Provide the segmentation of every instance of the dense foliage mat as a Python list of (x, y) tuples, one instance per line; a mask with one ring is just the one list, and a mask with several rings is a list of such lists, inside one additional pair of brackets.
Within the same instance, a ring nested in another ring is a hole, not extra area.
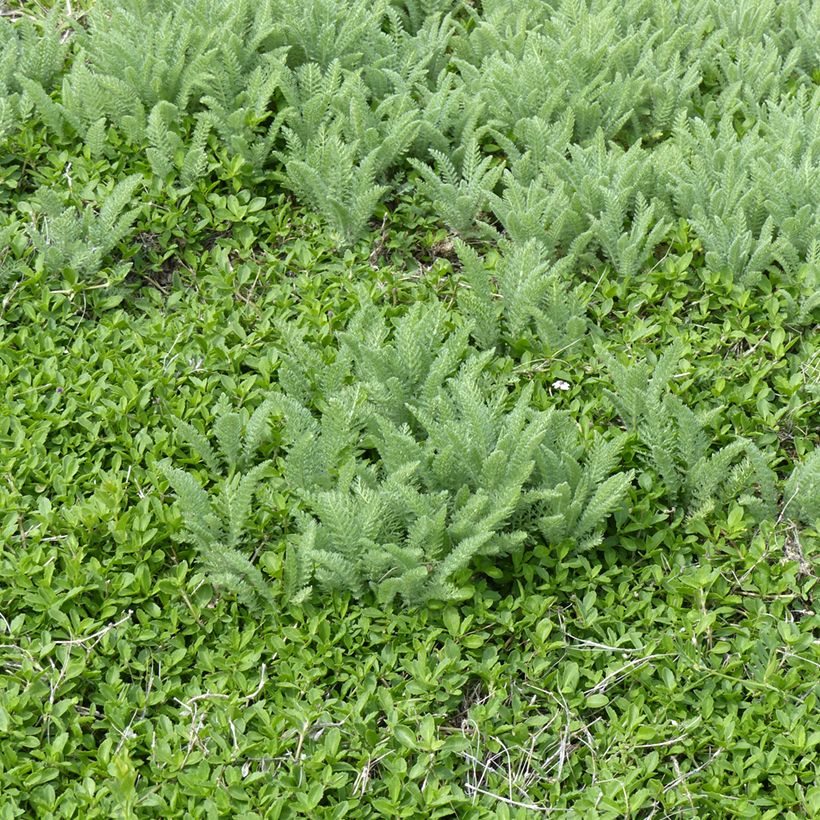
[(44, 0), (0, 8), (0, 818), (498, 817), (810, 817), (820, 814), (820, 617), (816, 594), (820, 524), (820, 4), (817, 0), (741, 3), (718, 0), (379, 0), (102, 0), (53, 4)]

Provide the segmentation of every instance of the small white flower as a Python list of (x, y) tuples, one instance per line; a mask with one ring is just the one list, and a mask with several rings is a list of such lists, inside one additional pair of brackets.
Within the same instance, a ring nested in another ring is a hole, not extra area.
[(557, 390), (566, 391), (570, 389), (570, 385), (565, 381), (559, 379), (552, 383), (552, 387)]

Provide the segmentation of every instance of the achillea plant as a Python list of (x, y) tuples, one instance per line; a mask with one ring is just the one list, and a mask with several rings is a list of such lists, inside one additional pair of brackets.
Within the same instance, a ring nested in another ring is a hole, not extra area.
[(751, 441), (739, 438), (720, 448), (715, 448), (705, 426), (722, 408), (716, 408), (704, 415), (696, 414), (668, 389), (681, 359), (681, 344), (671, 345), (653, 364), (647, 361), (625, 365), (601, 349), (599, 353), (607, 363), (615, 389), (604, 391), (627, 429), (637, 436), (643, 463), (658, 474), (670, 503), (682, 505), (690, 519), (705, 517), (716, 509), (723, 510), (732, 501), (740, 501), (759, 519), (773, 515), (776, 503), (775, 476), (763, 455)]
[[(298, 504), (292, 510), (298, 534), (288, 541), (284, 600), (303, 600), (314, 586), (344, 590), (358, 596), (371, 593), (388, 602), (398, 596), (408, 605), (458, 597), (478, 557), (499, 561), (526, 542), (568, 543), (582, 549), (600, 538), (610, 513), (623, 502), (633, 473), (616, 469), (623, 438), (598, 438), (587, 452), (580, 446), (569, 418), (556, 410), (533, 410), (531, 386), (521, 391), (515, 402), (486, 372), (490, 354), (470, 349), (463, 332), (446, 331), (441, 310), (422, 310), (420, 306), (399, 322), (390, 341), (372, 314), (364, 314), (343, 339), (342, 359), (348, 372), (333, 394), (322, 398), (320, 410), (308, 399), (312, 390), (291, 371), (284, 385), (302, 385), (294, 396), (279, 391), (250, 419), (245, 436), (257, 441), (255, 420), (270, 413), (281, 425), (281, 479)], [(237, 589), (262, 583), (239, 553), (250, 495), (265, 467), (248, 468), (253, 445), (242, 445), (241, 423), (237, 414), (224, 414), (217, 423), (217, 434), (231, 471), (239, 465), (247, 472), (230, 472), (219, 495), (212, 499), (188, 474), (168, 466), (165, 471), (177, 493), (186, 527), (184, 536), (195, 543), (225, 585)], [(221, 470), (220, 460), (203, 438), (182, 422), (179, 430), (189, 438), (210, 470)], [(438, 353), (430, 343), (442, 339)]]

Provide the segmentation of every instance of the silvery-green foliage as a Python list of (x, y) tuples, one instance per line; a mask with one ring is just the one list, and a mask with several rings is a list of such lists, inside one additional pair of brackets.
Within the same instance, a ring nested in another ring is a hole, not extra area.
[(820, 529), (820, 448), (816, 448), (805, 459), (797, 464), (785, 485), (783, 497), (784, 504), (782, 510), (784, 517), (799, 521), (808, 526)]
[(571, 539), (582, 547), (589, 547), (600, 543), (604, 524), (609, 515), (621, 505), (634, 477), (634, 471), (615, 472), (619, 463), (619, 456), (626, 440), (623, 435), (608, 438), (598, 435), (587, 449), (579, 445), (576, 428), (571, 418), (564, 414), (555, 414), (549, 426), (542, 447), (537, 451), (531, 489), (526, 493), (523, 520), (534, 522), (546, 544), (555, 544)]
[(388, 6), (387, 0), (294, 0), (274, 0), (276, 27), (272, 43), (288, 47), (291, 61), (296, 65), (313, 62), (325, 69), (337, 60), (343, 68), (354, 68), (377, 60), (390, 49), (390, 41), (383, 28)]
[(820, 68), (820, 51), (815, 47), (820, 37), (820, 2), (816, 0), (805, 2), (801, 0), (787, 0), (786, 2), (776, 3), (775, 7), (779, 15), (778, 23), (773, 29), (774, 35), (785, 40), (781, 49), (795, 48), (799, 50), (798, 69), (804, 79), (812, 79), (816, 83), (817, 73)]
[(263, 464), (244, 474), (237, 474), (224, 480), (219, 494), (215, 498), (203, 489), (194, 476), (165, 462), (161, 466), (167, 480), (174, 491), (182, 514), (183, 528), (176, 538), (192, 544), (200, 554), (205, 567), (213, 581), (221, 586), (255, 601), (266, 601), (271, 603), (275, 600), (268, 584), (259, 570), (239, 549), (249, 520), (254, 492), (267, 466)]
[(644, 463), (659, 475), (670, 503), (681, 505), (691, 518), (703, 517), (731, 501), (740, 501), (759, 519), (772, 514), (776, 499), (774, 474), (760, 451), (748, 439), (737, 439), (719, 449), (714, 448), (712, 439), (707, 433), (707, 425), (722, 411), (719, 407), (698, 415), (667, 388), (681, 364), (682, 346), (675, 342), (655, 361), (633, 362), (626, 366), (601, 348), (598, 352), (607, 364), (615, 390), (605, 390), (604, 394), (616, 410), (627, 430), (635, 434), (640, 442)]
[(559, 120), (553, 121), (540, 117), (526, 117), (518, 121), (513, 129), (511, 137), (497, 127), (490, 126), (487, 131), (503, 150), (509, 163), (509, 177), (522, 184), (531, 182), (540, 177), (544, 164), (554, 161), (555, 157), (565, 156), (572, 142), (574, 127), (574, 114), (568, 110)]
[(301, 602), (314, 586), (393, 600), (397, 596), (410, 605), (458, 597), (478, 557), (497, 560), (528, 541), (586, 546), (599, 540), (611, 512), (623, 502), (633, 475), (617, 470), (621, 440), (598, 439), (588, 453), (580, 444), (571, 421), (559, 411), (533, 409), (531, 384), (512, 401), (506, 386), (495, 381), (487, 369), (491, 356), (469, 347), (465, 332), (448, 329), (446, 311), (417, 307), (388, 329), (377, 310), (366, 307), (344, 336), (339, 361), (310, 358), (303, 369), (315, 367), (335, 390), (318, 395), (300, 366), (305, 343), (298, 338), (288, 365), (290, 374), (250, 420), (220, 402), (213, 431), (219, 448), (191, 425), (179, 420), (177, 428), (212, 475), (228, 472), (218, 491), (207, 492), (193, 476), (165, 464), (165, 473), (177, 494), (184, 524), (182, 536), (198, 546), (208, 568), (226, 587), (267, 597), (269, 587), (242, 551), (252, 495), (263, 476), (266, 465), (253, 466), (253, 456), (265, 436), (268, 416), (276, 420), (281, 477), (293, 500), (291, 514), (295, 531), (285, 547), (283, 600)]
[(374, 100), (387, 102), (397, 115), (410, 112), (419, 126), (410, 148), (411, 155), (425, 158), (430, 147), (447, 152), (453, 142), (457, 142), (470, 116), (469, 106), (455, 74), (447, 70), (450, 58), (449, 50), (455, 25), (449, 15), (429, 17), (421, 28), (412, 35), (405, 30), (395, 10), (391, 8), (388, 13), (392, 46), (383, 57), (363, 64), (361, 75)]
[(35, 81), (48, 90), (52, 88), (59, 74), (62, 70), (69, 46), (67, 38), (61, 36), (58, 15), (51, 13), (41, 21), (37, 21), (27, 16), (13, 22), (5, 17), (0, 17), (0, 81), (9, 91), (17, 92), (21, 90), (17, 82), (21, 76)]
[[(584, 465), (569, 454), (566, 436), (549, 435), (560, 414), (530, 409), (531, 388), (526, 388), (510, 408), (505, 390), (487, 390), (480, 376), (487, 358), (470, 358), (444, 383), (425, 409), (408, 403), (416, 425), (398, 424), (365, 403), (358, 417), (368, 424), (368, 446), (379, 454), (376, 464), (356, 455), (349, 446), (340, 450), (339, 466), (331, 472), (326, 463), (315, 463), (314, 489), (305, 485), (304, 461), (299, 464), (307, 515), (298, 516), (299, 535), (291, 542), (298, 559), (290, 563), (299, 576), (288, 581), (289, 589), (305, 589), (311, 582), (361, 595), (371, 590), (387, 601), (399, 596), (408, 604), (459, 597), (460, 578), (478, 556), (497, 559), (531, 538), (583, 544), (591, 542), (609, 514), (622, 501), (632, 476), (628, 473), (611, 474), (616, 460), (594, 453)], [(323, 441), (326, 415), (339, 416), (339, 408), (329, 408), (311, 432), (312, 452), (333, 452)], [(328, 473), (337, 477), (328, 488)]]
[(289, 487), (299, 495), (315, 490), (332, 488), (343, 469), (361, 450), (362, 436), (367, 417), (365, 404), (367, 396), (358, 384), (347, 384), (324, 402), (324, 410), (318, 418), (307, 405), (284, 393), (275, 395), (274, 413), (281, 419), (281, 440), (285, 451), (284, 462), (285, 477)]
[(69, 45), (62, 40), (56, 15), (52, 13), (38, 25), (27, 17), (14, 22), (0, 16), (0, 140), (15, 130), (36, 102), (27, 89), (35, 88), (34, 93), (41, 100), (45, 98), (50, 101), (49, 93), (63, 66)]
[(190, 423), (182, 419), (175, 419), (176, 432), (186, 442), (208, 472), (219, 484), (218, 490), (206, 490), (194, 474), (175, 467), (167, 460), (159, 465), (175, 493), (182, 519), (182, 527), (177, 538), (192, 544), (199, 553), (211, 578), (225, 588), (258, 602), (274, 602), (274, 597), (267, 582), (260, 571), (243, 552), (255, 494), (270, 466), (270, 462), (255, 463), (258, 451), (268, 438), (270, 417), (275, 408), (275, 401), (268, 397), (251, 415), (231, 410), (223, 395), (215, 409), (214, 433), (217, 445)]
[(52, 189), (39, 189), (34, 204), (35, 221), (30, 231), (31, 240), (37, 252), (36, 266), (52, 274), (62, 274), (72, 280), (97, 274), (103, 266), (107, 256), (127, 235), (142, 209), (142, 202), (135, 206), (131, 200), (144, 179), (138, 173), (119, 181), (99, 202), (99, 211), (90, 202), (81, 210), (74, 206), (66, 206), (63, 197)]
[(787, 271), (792, 271), (804, 260), (810, 257), (812, 245), (820, 242), (820, 209), (813, 207), (815, 193), (820, 187), (820, 88), (816, 87), (811, 91), (801, 86), (793, 96), (778, 103), (768, 105), (767, 116), (762, 119), (762, 132), (773, 147), (771, 153), (764, 155), (754, 180), (761, 188), (766, 184), (770, 187), (766, 201), (766, 209), (777, 229), (779, 244), (779, 262)]
[(816, 37), (812, 40), (812, 35), (817, 33), (820, 22), (820, 9), (816, 0), (741, 0), (737, 3), (727, 4), (717, 0), (709, 0), (703, 12), (713, 19), (715, 25), (738, 51), (752, 44), (770, 41), (776, 44), (781, 54), (785, 55), (804, 44), (812, 44), (801, 57), (801, 64), (811, 72), (810, 66), (817, 65)]
[(358, 142), (345, 142), (339, 134), (323, 127), (304, 146), (294, 134), (287, 134), (289, 154), (285, 167), (288, 185), (301, 200), (320, 213), (341, 243), (350, 244), (362, 233), (387, 187), (375, 184), (380, 161), (377, 148), (364, 155), (360, 155)]
[[(504, 413), (502, 393), (489, 401), (482, 396), (468, 368), (438, 396), (433, 415), (413, 408), (427, 437), (420, 440), (385, 419), (376, 418), (375, 445), (390, 473), (380, 476), (362, 468), (357, 476), (352, 465), (333, 490), (309, 494), (306, 500), (317, 523), (307, 557), (312, 560), (317, 581), (324, 586), (339, 586), (360, 594), (371, 587), (387, 601), (399, 594), (406, 602), (416, 604), (432, 598), (448, 598), (458, 594), (452, 579), (480, 555), (495, 557), (507, 553), (524, 539), (525, 533), (506, 526), (532, 468), (532, 456), (542, 436), (542, 419), (526, 419), (527, 391), (512, 412)], [(340, 562), (348, 566), (347, 574), (337, 572)]]
[(60, 102), (47, 102), (35, 87), (29, 87), (36, 105), (46, 125), (60, 138), (67, 134), (66, 128), (78, 136), (83, 135), (85, 130), (102, 121), (103, 127), (113, 123), (131, 144), (140, 144), (146, 139), (147, 113), (146, 107), (135, 88), (123, 79), (115, 76), (96, 73), (82, 60), (75, 60), (70, 71), (63, 79)]
[(783, 301), (787, 303), (793, 324), (798, 327), (815, 324), (820, 312), (820, 239), (815, 239), (809, 248), (804, 264), (799, 268), (794, 282), (800, 289), (800, 295), (796, 298), (786, 294)]
[(462, 266), (463, 286), (458, 295), (459, 308), (470, 324), (471, 335), (479, 348), (497, 350), (528, 348), (548, 352), (563, 350), (578, 343), (586, 331), (585, 304), (579, 288), (568, 283), (566, 273), (572, 267), (568, 259), (551, 265), (541, 245), (534, 240), (517, 243), (506, 243), (492, 266), (461, 240), (456, 240), (456, 247)]
[(15, 127), (17, 120), (16, 101), (11, 100), (5, 89), (0, 88), (0, 139), (3, 139)]
[(474, 126), (473, 116), (470, 102), (454, 75), (446, 71), (442, 71), (432, 89), (419, 87), (415, 96), (418, 115), (418, 132), (410, 147), (408, 155), (420, 160), (429, 158), (432, 148), (447, 155), (454, 145), (458, 145)]
[(406, 93), (395, 93), (379, 101), (372, 100), (370, 91), (359, 72), (344, 71), (339, 61), (334, 61), (324, 70), (316, 63), (306, 64), (291, 72), (286, 70), (281, 77), (281, 91), (289, 107), (280, 112), (285, 149), (274, 154), (285, 167), (285, 182), (302, 200), (320, 212), (342, 242), (352, 243), (362, 233), (382, 196), (389, 188), (384, 183), (388, 171), (409, 149), (419, 129), (419, 120), (412, 98)]
[(460, 10), (462, 3), (451, 0), (391, 0), (391, 5), (399, 12), (404, 27), (411, 32), (417, 32), (432, 19), (439, 19), (446, 15)]
[[(485, 13), (480, 23), (462, 38), (456, 61), (469, 89), (484, 102), (504, 131), (512, 129), (522, 118), (537, 117), (551, 121), (573, 114), (574, 139), (582, 144), (600, 129), (611, 139), (626, 128), (631, 138), (667, 128), (676, 111), (690, 108), (700, 80), (699, 48), (706, 33), (704, 25), (692, 26), (674, 3), (627, 2), (542, 4), (539, 8), (499, 5), (496, 13)], [(526, 36), (516, 36), (515, 30), (526, 31)]]
[(767, 102), (776, 101), (784, 94), (799, 63), (800, 51), (796, 48), (784, 57), (772, 40), (768, 39), (738, 50), (731, 54), (724, 51), (716, 55), (715, 66), (721, 75), (711, 80), (723, 90), (710, 102), (709, 111), (741, 113), (751, 121), (760, 117)]
[[(491, 197), (494, 211), (513, 238), (538, 240), (553, 258), (564, 257), (570, 260), (591, 260), (591, 251), (598, 250), (623, 277), (634, 275), (665, 236), (669, 224), (666, 218), (667, 209), (658, 193), (658, 185), (646, 152), (637, 142), (627, 152), (613, 144), (607, 145), (601, 130), (586, 148), (574, 145), (554, 147), (547, 143), (542, 148), (545, 158), (536, 177), (525, 184), (515, 178), (516, 164), (506, 179), (507, 187), (502, 196)], [(525, 163), (525, 155), (518, 162)]]
[[(709, 0), (701, 5), (699, 22), (710, 21), (713, 30), (701, 49), (700, 63), (703, 69), (703, 84), (709, 92), (716, 89), (718, 94), (707, 93), (702, 117), (714, 124), (728, 111), (751, 122), (761, 115), (766, 105), (790, 94), (794, 86), (811, 87), (812, 77), (818, 66), (818, 51), (816, 44), (820, 35), (820, 2), (798, 0), (724, 3), (719, 0)], [(689, 7), (689, 20), (694, 23), (691, 4), (684, 4), (684, 8)]]
[(211, 120), (200, 114), (196, 119), (196, 123), (189, 143), (186, 147), (179, 167), (182, 186), (189, 186), (195, 181), (204, 175), (208, 165), (208, 156), (207, 152), (208, 140), (212, 125)]
[(419, 130), (418, 113), (410, 97), (398, 94), (389, 96), (375, 105), (368, 104), (364, 94), (352, 96), (346, 109), (337, 120), (339, 129), (349, 141), (356, 144), (361, 153), (374, 156), (374, 168), (377, 176), (382, 179), (387, 171), (403, 157), (413, 142)]
[[(282, 78), (285, 72), (285, 49), (265, 53), (251, 64), (237, 56), (229, 60), (221, 60), (209, 93), (201, 97), (201, 103), (207, 107), (207, 118), (231, 153), (241, 156), (256, 170), (260, 170), (272, 152), (284, 119), (283, 110), (271, 116), (271, 107), (275, 105), (275, 96), (281, 89)], [(234, 34), (233, 50), (241, 55), (245, 44)]]
[(231, 26), (230, 16), (246, 12), (249, 4), (227, 0), (197, 0), (189, 4), (156, 2), (152, 0), (128, 0), (113, 2), (102, 0), (89, 11), (87, 29), (78, 36), (84, 59), (75, 64), (88, 66), (93, 75), (111, 78), (128, 86), (147, 111), (160, 101), (170, 102), (183, 112), (196, 103), (211, 79), (219, 42)]
[(174, 153), (181, 147), (181, 138), (169, 128), (169, 124), (177, 119), (178, 113), (177, 107), (168, 101), (159, 101), (154, 105), (148, 118), (147, 127), (147, 134), (149, 145), (146, 153), (151, 165), (152, 172), (162, 180), (170, 173), (173, 166)]
[(160, 105), (168, 132), (182, 135), (186, 115), (209, 108), (212, 122), (234, 153), (250, 153), (255, 129), (267, 116), (267, 107), (276, 88), (283, 52), (271, 48), (274, 25), (272, 2), (255, 3), (250, 0), (197, 0), (193, 3), (159, 3), (152, 0), (130, 0), (114, 3), (102, 0), (89, 11), (88, 23), (77, 35), (79, 53), (63, 82), (62, 99), (57, 105), (63, 119), (78, 135), (101, 118), (118, 128), (129, 141), (137, 145), (145, 140), (150, 115)]
[(658, 217), (656, 211), (660, 210), (658, 201), (648, 202), (639, 192), (630, 207), (629, 197), (609, 190), (606, 194), (606, 207), (593, 223), (591, 230), (606, 259), (610, 262), (620, 277), (627, 279), (635, 276), (651, 258), (654, 250), (666, 236), (672, 223)]
[(392, 333), (380, 311), (371, 305), (359, 312), (346, 332), (340, 335), (343, 353), (352, 361), (357, 380), (366, 391), (370, 401), (380, 414), (395, 424), (415, 427), (416, 420), (408, 405), (412, 402), (423, 411), (428, 409), (443, 385), (464, 360), (469, 349), (466, 330), (449, 331), (446, 312), (440, 304), (414, 305)]
[[(338, 134), (347, 143), (357, 143), (360, 153), (375, 152), (377, 173), (382, 174), (406, 152), (415, 138), (418, 128), (419, 112), (413, 95), (416, 89), (403, 83), (400, 78), (394, 77), (390, 89), (385, 89), (382, 97), (376, 97), (360, 71), (345, 70), (339, 61), (334, 61), (324, 68), (316, 63), (307, 63), (293, 70), (285, 70), (280, 79), (280, 89), (287, 107), (280, 112), (286, 124), (282, 130), (288, 140), (288, 152), (298, 155), (322, 127)], [(285, 163), (288, 154), (279, 153), (278, 158)]]
[(567, 246), (571, 243), (570, 236), (576, 236), (575, 248), (582, 244), (577, 241), (584, 231), (577, 230), (584, 226), (577, 213), (570, 208), (570, 201), (562, 182), (548, 188), (541, 177), (531, 180), (526, 184), (518, 180), (509, 170), (505, 170), (503, 177), (504, 186), (502, 195), (490, 194), (489, 199), (491, 210), (504, 229), (506, 238), (512, 243), (537, 242), (551, 258), (556, 258), (566, 252), (567, 257), (573, 255)]
[(281, 318), (276, 321), (276, 327), (282, 340), (278, 350), (280, 362), (277, 372), (278, 382), (282, 392), (305, 406), (317, 402), (322, 395), (335, 395), (340, 392), (348, 380), (350, 372), (350, 364), (346, 349), (342, 347), (331, 354), (327, 349), (311, 344), (306, 337), (306, 331)]
[(431, 90), (439, 84), (450, 60), (450, 49), (456, 26), (450, 13), (427, 17), (419, 27), (408, 29), (395, 9), (388, 8), (388, 26), (391, 48), (384, 56), (363, 66), (365, 76), (374, 93), (381, 95), (388, 87), (395, 90), (402, 88), (408, 91), (415, 87), (422, 86)]
[(52, 14), (38, 25), (27, 17), (15, 22), (0, 16), (0, 139), (13, 130), (22, 118), (21, 104), (26, 105), (20, 97), (27, 83), (33, 84), (48, 93), (62, 68), (69, 45), (62, 41), (55, 14)]
[(801, 90), (785, 108), (770, 106), (768, 118), (741, 136), (737, 134), (731, 117), (723, 117), (714, 136), (707, 122), (697, 119), (688, 123), (681, 120), (675, 132), (675, 141), (661, 154), (656, 154), (656, 162), (666, 178), (678, 214), (688, 219), (704, 246), (706, 264), (714, 271), (730, 271), (740, 283), (751, 283), (775, 261), (790, 273), (796, 268), (812, 241), (820, 237), (820, 216), (812, 206), (813, 194), (820, 182), (820, 153), (816, 109), (819, 96)]
[(287, 120), (287, 129), (296, 136), (302, 144), (307, 143), (320, 127), (329, 125), (334, 119), (349, 103), (353, 94), (367, 94), (362, 86), (357, 72), (344, 70), (340, 61), (334, 60), (324, 67), (314, 62), (305, 63), (283, 74), (281, 80), (281, 92), (288, 107)]
[(492, 119), (499, 129), (505, 131), (512, 129), (522, 119), (533, 117), (548, 121), (556, 119), (562, 114), (568, 91), (565, 83), (551, 83), (545, 80), (550, 74), (552, 56), (544, 36), (534, 32), (528, 39), (523, 55), (519, 57), (501, 53), (495, 53), (478, 66), (460, 62), (459, 68), (468, 87), (492, 114)]
[(475, 122), (481, 111), (477, 110), (472, 114), (470, 124), (464, 130), (461, 143), (450, 155), (432, 147), (429, 152), (434, 162), (433, 167), (414, 158), (408, 160), (420, 175), (419, 190), (429, 198), (434, 209), (448, 226), (457, 233), (468, 234), (475, 231), (480, 233), (493, 235), (492, 227), (479, 219), (504, 171), (504, 164), (488, 154), (482, 156), (480, 141), (486, 129), (475, 127)]
[(543, 163), (542, 170), (546, 183), (557, 186), (563, 183), (570, 200), (570, 207), (587, 218), (589, 225), (607, 209), (613, 193), (624, 201), (633, 203), (639, 194), (647, 200), (651, 199), (658, 189), (658, 183), (649, 160), (649, 153), (637, 141), (625, 151), (615, 143), (607, 142), (603, 131), (599, 130), (585, 147), (574, 144), (569, 145), (566, 153), (559, 149), (546, 148), (548, 159)]
[(551, 5), (540, 0), (526, 0), (522, 3), (511, 0), (489, 0), (483, 3), (480, 11), (471, 5), (466, 5), (467, 21), (459, 24), (459, 36), (454, 44), (454, 64), (460, 67), (478, 66), (498, 52), (505, 51), (520, 57), (524, 52), (530, 32), (537, 29)]

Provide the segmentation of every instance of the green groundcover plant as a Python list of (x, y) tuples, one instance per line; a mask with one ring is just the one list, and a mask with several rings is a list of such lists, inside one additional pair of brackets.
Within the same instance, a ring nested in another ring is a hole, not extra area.
[(0, 16), (0, 818), (527, 818), (556, 813), (575, 818), (800, 818), (820, 815), (818, 550), (820, 546), (820, 69), (818, 0), (725, 3), (721, 0), (299, 0), (7, 0)]

